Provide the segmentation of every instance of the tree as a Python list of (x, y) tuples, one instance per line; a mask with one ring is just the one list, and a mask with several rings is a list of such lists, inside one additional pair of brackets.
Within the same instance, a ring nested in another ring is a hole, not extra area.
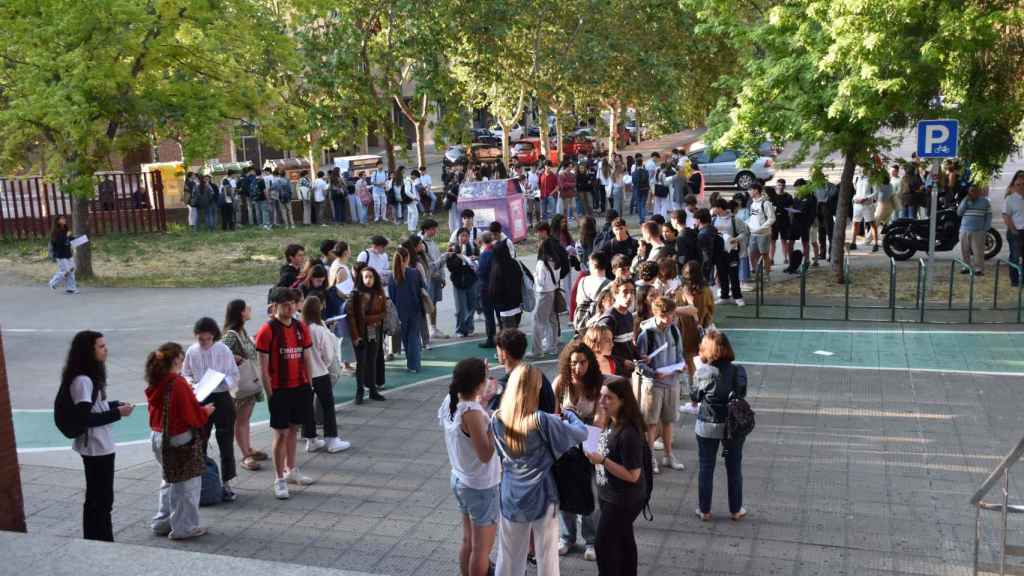
[[(260, 2), (253, 0), (111, 0), (104, 2), (80, 2), (73, 0), (8, 0), (0, 5), (0, 17), (5, 23), (0, 45), (0, 162), (7, 168), (40, 170), (74, 196), (72, 219), (75, 235), (88, 232), (88, 200), (94, 195), (93, 172), (110, 164), (110, 155), (170, 136), (184, 143), (186, 157), (209, 157), (225, 120), (258, 114), (270, 91), (252, 71), (259, 70), (260, 58), (287, 52), (287, 45), (272, 35), (272, 28), (253, 26), (241, 34), (236, 23), (266, 21)], [(92, 276), (91, 253), (88, 243), (76, 250), (76, 265), (81, 276)]]
[[(1020, 20), (1019, 9), (996, 3), (964, 10), (960, 4), (939, 0), (921, 3), (908, 0), (860, 1), (802, 0), (777, 4), (751, 2), (747, 10), (734, 10), (733, 4), (718, 0), (700, 0), (698, 32), (712, 35), (731, 30), (736, 53), (745, 54), (740, 70), (726, 82), (736, 96), (722, 101), (712, 116), (709, 138), (717, 146), (737, 146), (752, 154), (764, 139), (801, 142), (794, 162), (812, 157), (819, 166), (834, 151), (843, 155), (837, 223), (833, 240), (832, 265), (838, 281), (842, 283), (846, 227), (856, 165), (866, 163), (871, 155), (891, 149), (895, 136), (921, 118), (949, 116), (962, 118), (965, 125), (965, 152), (980, 172), (991, 173), (1015, 147), (1009, 135), (1021, 124), (1022, 110), (1019, 96), (989, 93), (995, 76), (1010, 81), (987, 62), (1001, 43), (997, 30)], [(1001, 132), (1004, 138), (982, 143), (977, 135), (989, 135)], [(1008, 112), (1004, 118), (992, 113), (1001, 105)]]

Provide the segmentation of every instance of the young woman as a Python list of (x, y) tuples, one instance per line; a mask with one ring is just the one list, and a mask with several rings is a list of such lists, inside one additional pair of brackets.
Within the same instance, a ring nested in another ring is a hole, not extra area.
[(57, 270), (49, 281), (50, 288), (56, 290), (60, 285), (64, 285), (66, 294), (78, 294), (75, 276), (75, 268), (71, 243), (71, 238), (67, 217), (59, 214), (54, 220), (50, 238), (50, 251), (57, 264)]
[[(260, 372), (259, 361), (255, 345), (245, 328), (245, 323), (252, 317), (252, 310), (244, 300), (233, 300), (227, 305), (224, 324), (225, 333), (222, 342), (232, 353), (239, 368), (240, 377), (249, 372), (258, 376)], [(264, 400), (262, 385), (259, 390), (247, 395), (234, 395), (235, 419), (235, 441), (242, 455), (241, 467), (247, 470), (254, 471), (260, 469), (260, 462), (268, 458), (267, 453), (252, 449), (250, 433), (250, 421), (255, 404)]]
[(695, 261), (689, 261), (684, 265), (682, 275), (682, 285), (679, 291), (684, 302), (696, 308), (700, 325), (703, 329), (707, 329), (713, 324), (715, 307), (713, 294), (710, 289), (705, 283), (700, 264)]
[[(573, 340), (562, 351), (559, 356), (558, 373), (553, 383), (556, 398), (558, 402), (557, 413), (572, 410), (585, 424), (593, 423), (602, 384), (604, 379), (593, 351), (579, 340)], [(559, 555), (566, 555), (575, 547), (577, 534), (577, 517), (580, 521), (582, 534), (585, 544), (584, 560), (595, 561), (596, 524), (594, 515), (582, 515), (560, 512), (560, 532)], [(579, 486), (579, 490), (593, 490), (592, 486)]]
[(221, 341), (221, 332), (213, 318), (204, 317), (198, 320), (194, 326), (195, 342), (187, 349), (181, 373), (184, 378), (194, 385), (202, 379), (209, 369), (222, 373), (224, 377), (214, 390), (202, 403), (214, 406), (214, 410), (204, 430), (204, 451), (212, 430), (216, 427), (215, 436), (220, 454), (221, 466), (220, 472), (223, 480), (223, 500), (227, 502), (234, 501), (236, 497), (228, 482), (236, 477), (233, 441), (236, 417), (233, 400), (229, 390), (237, 385), (239, 374), (237, 363), (231, 351)]
[[(213, 405), (202, 406), (197, 401), (190, 385), (180, 374), (184, 360), (184, 353), (180, 345), (169, 341), (148, 355), (145, 368), (147, 387), (145, 391), (148, 404), (149, 423), (151, 431), (151, 447), (158, 462), (164, 467), (163, 445), (165, 441), (170, 446), (183, 446), (192, 442), (199, 442), (201, 431), (214, 409)], [(162, 482), (159, 493), (159, 510), (151, 522), (151, 530), (158, 535), (166, 535), (172, 540), (184, 540), (204, 535), (208, 530), (199, 524), (199, 500), (201, 488), (201, 474), (192, 478), (174, 483)]]
[(580, 219), (579, 229), (580, 237), (578, 245), (577, 256), (581, 263), (587, 263), (590, 255), (593, 251), (595, 242), (597, 235), (597, 229), (596, 220), (591, 216), (585, 216)]
[(548, 237), (540, 244), (537, 263), (534, 275), (537, 303), (534, 311), (532, 353), (534, 357), (539, 357), (557, 354), (559, 338), (559, 320), (554, 308), (556, 292), (560, 287), (561, 270), (560, 265), (560, 259), (557, 248), (557, 242), (553, 237)]
[(363, 404), (364, 390), (368, 390), (370, 399), (381, 401), (386, 399), (378, 391), (384, 383), (383, 322), (387, 312), (388, 302), (377, 271), (364, 264), (359, 264), (355, 273), (356, 277), (355, 287), (349, 299), (347, 320), (357, 358), (356, 369), (357, 389), (355, 399), (355, 404)]
[(487, 386), (487, 364), (479, 358), (467, 358), (460, 361), (454, 369), (449, 391), (438, 411), (438, 419), (442, 428), (451, 467), (451, 486), (463, 518), (463, 539), (459, 554), (461, 574), (465, 576), (486, 576), (489, 566), (489, 555), (495, 540), (499, 510), (499, 486), (501, 471), (498, 458), (494, 457), (494, 442), (489, 430), (488, 420), (489, 416), (485, 408), (495, 391)]
[(614, 336), (611, 329), (603, 325), (596, 325), (588, 328), (582, 339), (583, 343), (592, 350), (595, 356), (597, 365), (603, 375), (628, 376), (628, 371), (623, 360), (613, 357), (612, 352), (614, 345)]
[(132, 413), (134, 405), (107, 399), (105, 363), (108, 351), (105, 339), (101, 333), (86, 330), (76, 334), (72, 341), (62, 373), (61, 394), (70, 399), (74, 409), (87, 423), (87, 429), (73, 440), (72, 449), (82, 457), (86, 480), (86, 489), (82, 520), (84, 539), (113, 542), (111, 513), (114, 497), (114, 472), (115, 448), (111, 424)]
[(729, 507), (732, 520), (739, 520), (747, 514), (743, 505), (741, 461), (744, 439), (726, 439), (725, 431), (730, 397), (745, 398), (747, 390), (747, 374), (743, 367), (734, 364), (735, 356), (728, 338), (722, 332), (710, 331), (704, 336), (700, 346), (700, 357), (703, 363), (697, 369), (690, 388), (690, 400), (699, 404), (695, 427), (699, 461), (699, 506), (695, 513), (704, 521), (711, 520), (711, 506), (715, 461), (720, 443), (726, 464)]
[(623, 204), (625, 184), (624, 181), (625, 172), (623, 164), (617, 154), (611, 176), (611, 185), (609, 197), (610, 209), (617, 211), (624, 216), (627, 212)]
[(456, 235), (456, 244), (450, 244), (446, 264), (456, 297), (456, 334), (463, 337), (468, 337), (474, 333), (473, 316), (477, 306), (479, 288), (476, 272), (477, 260), (479, 256), (479, 249), (470, 240), (470, 231), (465, 228), (458, 228)]
[(392, 270), (394, 282), (388, 285), (389, 296), (396, 306), (401, 324), (401, 341), (406, 356), (407, 370), (412, 373), (417, 373), (421, 367), (420, 357), (422, 342), (422, 325), (425, 321), (422, 296), (427, 289), (422, 275), (417, 269), (410, 253), (405, 247), (399, 247), (394, 257)]
[(522, 363), (512, 371), (498, 410), (491, 418), (491, 431), (495, 438), (498, 452), (504, 462), (501, 484), (499, 545), (496, 572), (497, 576), (519, 576), (525, 572), (528, 552), (532, 533), (538, 576), (553, 576), (559, 574), (558, 539), (556, 516), (558, 493), (551, 469), (556, 459), (573, 447), (584, 441), (587, 435), (587, 428), (572, 411), (566, 410), (561, 417), (539, 411), (538, 407), (542, 378), (541, 370)]
[[(410, 260), (409, 267), (414, 267), (419, 273), (424, 280), (424, 285), (427, 286), (427, 281), (430, 277), (429, 271), (430, 265), (425, 243), (421, 237), (413, 235), (409, 237), (403, 245), (408, 251), (410, 255)], [(424, 308), (422, 321), (420, 325), (421, 348), (429, 350), (431, 337), (429, 326), (429, 316)], [(427, 293), (429, 295), (430, 291), (428, 286)], [(432, 295), (429, 300), (433, 302)]]
[(586, 454), (596, 468), (600, 514), (597, 530), (596, 551), (599, 576), (635, 576), (637, 572), (637, 552), (633, 524), (643, 507), (646, 494), (642, 463), (644, 455), (643, 418), (629, 381), (624, 379), (610, 379), (601, 387), (598, 423), (604, 429), (598, 443), (598, 452)]
[(305, 299), (302, 309), (302, 320), (309, 329), (312, 340), (312, 355), (311, 371), (312, 387), (323, 416), (324, 439), (317, 437), (316, 423), (312, 419), (303, 425), (303, 436), (306, 440), (306, 452), (314, 452), (324, 449), (331, 454), (351, 448), (351, 443), (341, 440), (338, 435), (333, 388), (329, 367), (335, 361), (338, 345), (336, 338), (325, 326), (321, 314), (323, 306), (317, 296), (310, 296)]
[(328, 276), (326, 268), (322, 264), (318, 263), (310, 267), (309, 271), (304, 276), (299, 287), (304, 299), (313, 296), (317, 297), (322, 304), (326, 299), (326, 293), (328, 286), (327, 278)]
[(490, 275), (488, 288), (490, 300), (501, 329), (512, 328), (518, 328), (522, 317), (522, 278), (523, 272), (519, 261), (511, 254), (508, 242), (498, 241), (493, 244), (493, 258), (490, 269)]
[[(338, 241), (331, 252), (334, 257), (328, 272), (328, 287), (325, 304), (325, 314), (328, 319), (341, 314), (341, 306), (343, 302), (348, 300), (355, 286), (355, 281), (352, 268), (349, 264), (351, 253), (349, 245), (344, 241)], [(339, 321), (327, 325), (333, 328), (334, 335), (340, 339), (340, 359), (344, 372), (349, 375), (354, 374), (355, 368), (351, 365), (356, 359), (351, 336), (349, 332), (347, 322)]]
[(404, 166), (399, 166), (389, 181), (388, 205), (389, 219), (392, 223), (399, 223), (404, 217), (404, 205), (401, 203), (403, 198), (405, 187), (405, 170)]

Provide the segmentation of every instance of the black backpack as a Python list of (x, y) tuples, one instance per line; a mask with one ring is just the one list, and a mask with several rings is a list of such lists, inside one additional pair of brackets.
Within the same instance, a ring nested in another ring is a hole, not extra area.
[[(71, 396), (70, 389), (70, 384), (66, 386), (62, 384), (59, 389), (54, 402), (54, 409), (53, 413), (56, 426), (67, 438), (72, 439), (81, 435), (88, 430), (88, 413), (78, 409)], [(97, 399), (97, 389), (94, 385), (92, 393), (92, 402), (95, 403)]]
[(726, 434), (729, 439), (740, 439), (745, 437), (755, 428), (755, 413), (745, 399), (731, 395), (728, 405), (728, 414), (726, 422)]
[(650, 188), (649, 175), (645, 168), (642, 167), (635, 171), (636, 176), (634, 176), (632, 184), (633, 188), (639, 191), (649, 191)]
[[(612, 280), (605, 278), (592, 299), (584, 293), (585, 300), (574, 309), (573, 327), (576, 334), (581, 335), (592, 325), (596, 319), (595, 314), (598, 310), (598, 303), (606, 291), (610, 289), (611, 281)], [(582, 283), (578, 289), (582, 291)]]
[(653, 453), (651, 448), (644, 437), (643, 446), (642, 475), (645, 489), (644, 504), (642, 511), (644, 518), (649, 521), (654, 521), (654, 516), (650, 504), (651, 497), (653, 492), (654, 483), (653, 462)]

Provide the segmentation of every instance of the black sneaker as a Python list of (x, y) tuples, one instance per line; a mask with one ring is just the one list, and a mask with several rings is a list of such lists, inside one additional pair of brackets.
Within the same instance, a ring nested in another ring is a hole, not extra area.
[(485, 342), (478, 344), (479, 348), (485, 349), (492, 348), (496, 348), (495, 342), (491, 341), (485, 341)]
[(237, 498), (236, 493), (228, 486), (224, 486), (222, 493), (222, 502), (234, 502)]
[(848, 247), (848, 249), (852, 251), (857, 250), (857, 246), (856, 243), (852, 242), (851, 242)]
[(354, 404), (358, 405), (362, 405), (364, 402), (364, 398), (361, 396), (356, 396), (354, 399)]
[(386, 398), (377, 392), (372, 392), (368, 395), (370, 399), (376, 401), (384, 401), (387, 399)]
[(872, 249), (872, 252), (878, 252), (880, 248), (881, 247), (877, 244), (875, 244)]

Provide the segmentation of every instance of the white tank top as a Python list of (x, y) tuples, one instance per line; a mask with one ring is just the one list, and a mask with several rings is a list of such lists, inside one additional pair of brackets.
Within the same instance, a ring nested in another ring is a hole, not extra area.
[(501, 475), (499, 459), (495, 452), (487, 463), (482, 463), (473, 448), (471, 439), (462, 429), (462, 417), (466, 412), (475, 411), (486, 413), (481, 405), (474, 401), (459, 401), (453, 419), (450, 413), (450, 396), (446, 395), (438, 413), (438, 419), (444, 431), (446, 446), (453, 473), (463, 485), (475, 489), (489, 489), (499, 484)]
[(332, 278), (339, 274), (340, 270), (344, 268), (346, 275), (346, 280), (336, 283), (336, 288), (341, 295), (348, 296), (354, 289), (354, 280), (351, 267), (336, 261), (332, 263), (330, 274)]

